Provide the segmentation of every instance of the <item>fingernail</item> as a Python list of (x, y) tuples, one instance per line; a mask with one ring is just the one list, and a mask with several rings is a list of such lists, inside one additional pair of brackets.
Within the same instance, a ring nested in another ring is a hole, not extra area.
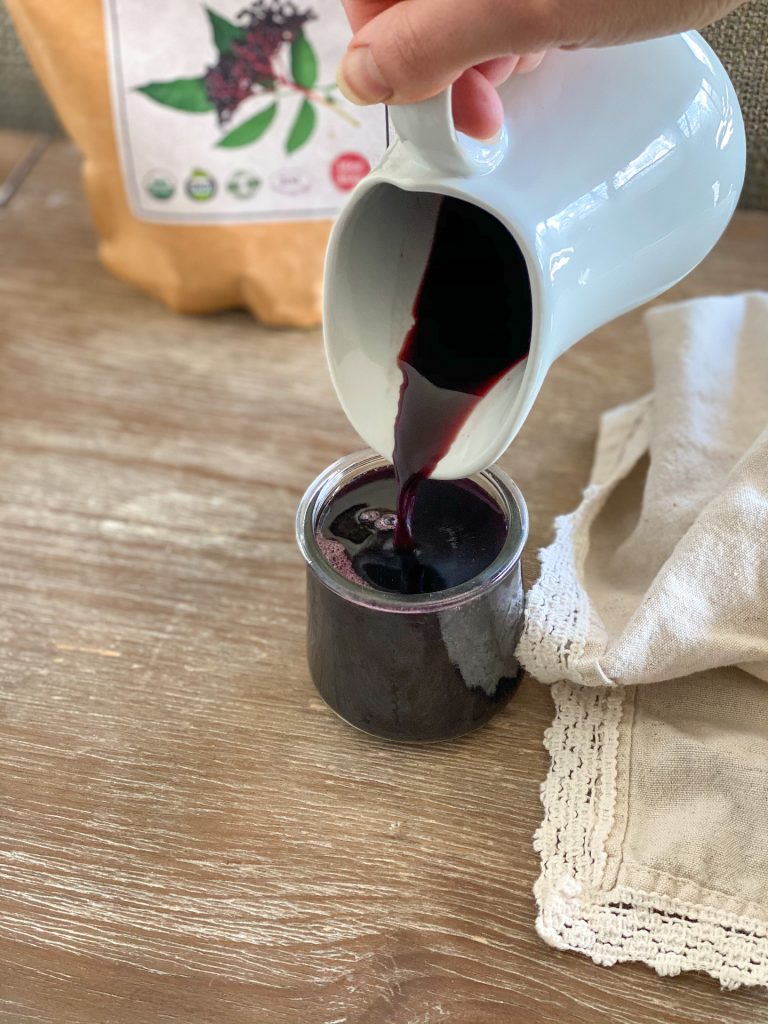
[(337, 83), (340, 90), (347, 99), (358, 105), (365, 105), (385, 101), (391, 97), (393, 91), (384, 79), (368, 46), (361, 46), (350, 50), (346, 53), (337, 70)]

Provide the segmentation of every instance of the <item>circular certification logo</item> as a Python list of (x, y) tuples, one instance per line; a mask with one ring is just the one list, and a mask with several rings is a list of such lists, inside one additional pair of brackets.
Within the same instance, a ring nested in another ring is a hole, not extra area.
[(228, 192), (238, 199), (243, 200), (251, 198), (258, 190), (262, 181), (251, 172), (245, 169), (234, 172), (228, 181), (226, 187)]
[(347, 152), (341, 154), (335, 158), (331, 165), (330, 173), (335, 186), (341, 191), (350, 191), (371, 169), (369, 161), (361, 153)]
[(185, 183), (185, 190), (190, 199), (197, 201), (207, 201), (213, 198), (216, 193), (217, 185), (215, 178), (203, 169), (194, 169)]
[(174, 195), (177, 185), (176, 180), (173, 175), (165, 171), (156, 169), (148, 172), (144, 177), (143, 182), (143, 186), (148, 195), (157, 200), (161, 201), (165, 201), (169, 199)]

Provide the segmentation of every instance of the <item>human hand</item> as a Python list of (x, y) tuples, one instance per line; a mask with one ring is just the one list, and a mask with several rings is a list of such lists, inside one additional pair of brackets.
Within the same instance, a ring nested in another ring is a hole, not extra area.
[(344, 0), (345, 8), (355, 34), (340, 65), (338, 83), (343, 94), (354, 103), (408, 103), (426, 99), (453, 84), (453, 115), (458, 130), (479, 138), (489, 138), (501, 127), (503, 110), (496, 88), (513, 73), (528, 72), (539, 65), (547, 49), (611, 45), (660, 36), (706, 25), (737, 7), (742, 0)]

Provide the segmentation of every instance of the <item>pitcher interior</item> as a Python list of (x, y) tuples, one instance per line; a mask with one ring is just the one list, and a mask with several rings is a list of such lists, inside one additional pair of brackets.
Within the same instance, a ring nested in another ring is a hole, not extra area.
[(441, 390), (462, 392), (478, 398), (434, 474), (439, 477), (457, 475), (452, 465), (481, 462), (491, 436), (497, 438), (505, 409), (510, 410), (522, 380), (531, 340), (532, 308), (531, 287), (523, 252), (510, 231), (492, 213), (462, 198), (430, 192), (410, 191), (379, 182), (360, 197), (343, 222), (337, 240), (334, 285), (326, 312), (332, 370), (348, 415), (365, 440), (383, 454), (391, 453), (404, 359), (422, 377)]

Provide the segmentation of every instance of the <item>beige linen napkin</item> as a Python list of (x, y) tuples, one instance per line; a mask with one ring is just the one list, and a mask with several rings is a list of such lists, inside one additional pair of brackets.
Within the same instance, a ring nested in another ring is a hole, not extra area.
[(541, 576), (528, 595), (526, 626), (518, 652), (525, 667), (540, 681), (554, 684), (555, 719), (545, 738), (552, 764), (541, 792), (545, 818), (534, 840), (542, 861), (536, 889), (539, 934), (554, 946), (581, 951), (601, 964), (640, 959), (663, 974), (705, 970), (728, 988), (768, 983), (768, 294), (756, 294), (704, 299), (653, 310), (646, 315), (655, 371), (654, 393), (602, 417), (592, 476), (578, 510), (557, 520), (555, 542), (541, 553)]

